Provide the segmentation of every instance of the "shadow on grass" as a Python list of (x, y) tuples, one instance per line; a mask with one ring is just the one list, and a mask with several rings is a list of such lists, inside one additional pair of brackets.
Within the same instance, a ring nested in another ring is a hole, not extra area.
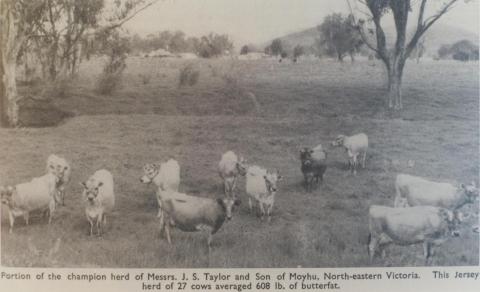
[(19, 117), (20, 125), (26, 127), (32, 127), (36, 128), (47, 127), (52, 127), (57, 126), (66, 120), (74, 116), (74, 114), (70, 112), (65, 111), (59, 108), (55, 105), (51, 99), (36, 99), (29, 97), (25, 97), (19, 101)]

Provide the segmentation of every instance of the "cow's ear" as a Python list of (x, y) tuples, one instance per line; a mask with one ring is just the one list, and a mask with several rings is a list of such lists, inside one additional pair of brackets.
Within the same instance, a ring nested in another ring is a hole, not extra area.
[(222, 200), (224, 199), (218, 198), (216, 200), (219, 205), (222, 206), (223, 209), (226, 209), (225, 202)]
[(444, 220), (448, 222), (452, 222), (453, 220), (453, 213), (450, 211), (446, 209), (443, 209), (443, 208), (439, 210), (439, 214), (443, 219)]
[(277, 181), (281, 181), (283, 179), (283, 175), (282, 177), (277, 169), (276, 173), (277, 177)]
[(471, 213), (465, 213), (458, 211), (455, 212), (455, 217), (459, 222), (463, 222), (471, 217)]
[(85, 189), (87, 189), (87, 186), (85, 182), (80, 182), (80, 185)]
[(98, 188), (99, 187), (103, 186), (103, 182), (99, 182), (98, 184)]

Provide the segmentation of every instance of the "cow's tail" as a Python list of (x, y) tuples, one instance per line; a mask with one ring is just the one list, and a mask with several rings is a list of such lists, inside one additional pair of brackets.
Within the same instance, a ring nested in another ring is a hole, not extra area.
[(406, 200), (406, 199), (402, 193), (398, 181), (398, 177), (397, 180), (395, 182), (395, 189), (396, 193), (394, 203), (394, 207), (396, 208), (401, 207), (405, 207), (404, 204), (404, 200)]
[(370, 244), (372, 239), (372, 235), (373, 234), (369, 233), (367, 243), (367, 252), (370, 257)]

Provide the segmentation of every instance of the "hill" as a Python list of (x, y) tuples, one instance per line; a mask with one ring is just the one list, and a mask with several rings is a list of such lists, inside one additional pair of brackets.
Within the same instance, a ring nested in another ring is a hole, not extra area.
[[(440, 24), (436, 24), (429, 29), (426, 33), (426, 38), (427, 54), (434, 55), (442, 44), (452, 44), (460, 40), (466, 39), (474, 43), (478, 43), (480, 39), (478, 35), (470, 31), (452, 26)], [(287, 49), (290, 49), (299, 44), (307, 48), (313, 45), (318, 37), (319, 39), (319, 33), (316, 26), (307, 29), (279, 37), (282, 41)], [(392, 25), (385, 28), (387, 36), (387, 40), (393, 40), (395, 33), (395, 29)], [(257, 46), (262, 48), (271, 43), (271, 41)]]

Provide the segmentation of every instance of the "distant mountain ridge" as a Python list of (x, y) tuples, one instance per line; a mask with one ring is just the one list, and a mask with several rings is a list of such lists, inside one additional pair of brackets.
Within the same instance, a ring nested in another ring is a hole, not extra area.
[[(464, 29), (442, 24), (434, 24), (425, 34), (426, 40), (425, 44), (427, 49), (427, 54), (431, 55), (435, 55), (439, 47), (444, 44), (452, 44), (461, 40), (466, 39), (476, 44), (479, 44), (479, 35)], [(285, 35), (279, 37), (287, 49), (291, 49), (297, 45), (301, 45), (307, 48), (313, 45), (320, 36), (317, 27), (313, 27), (307, 29)], [(387, 36), (387, 40), (392, 41), (395, 35), (395, 28), (392, 26), (384, 28)], [(272, 42), (270, 41), (256, 46), (260, 49), (262, 49)]]

